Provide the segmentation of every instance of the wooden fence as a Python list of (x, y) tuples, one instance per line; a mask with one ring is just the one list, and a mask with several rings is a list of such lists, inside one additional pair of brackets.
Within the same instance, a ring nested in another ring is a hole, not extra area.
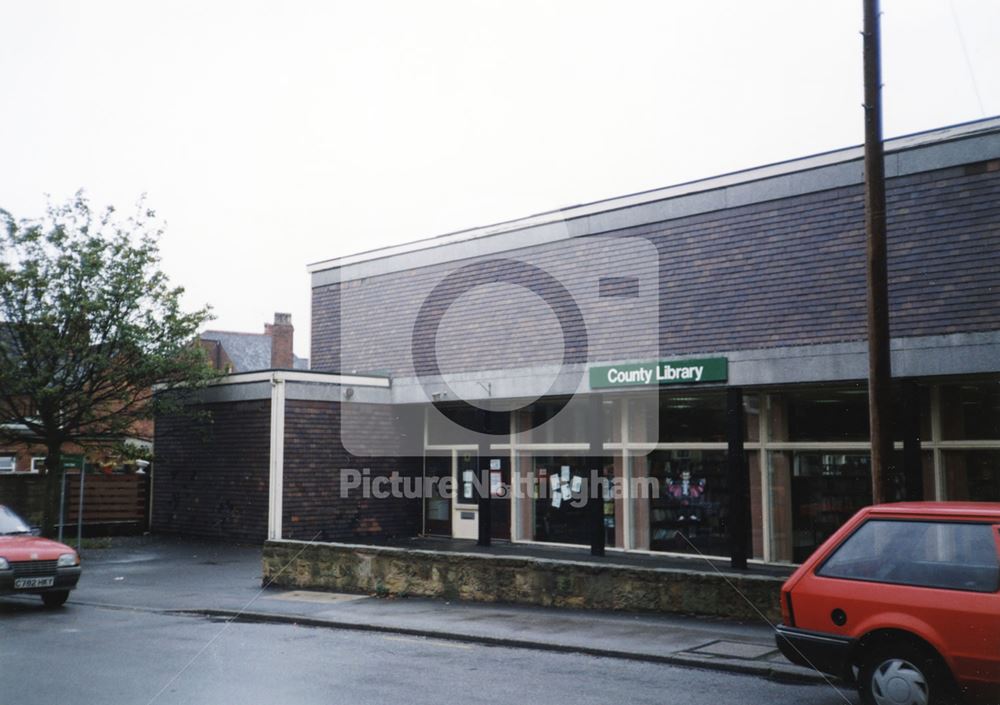
[[(148, 476), (144, 474), (105, 475), (87, 473), (84, 482), (83, 524), (87, 526), (98, 524), (134, 524), (144, 529), (147, 521), (147, 490)], [(80, 475), (67, 473), (66, 482), (65, 524), (75, 528), (78, 520)]]

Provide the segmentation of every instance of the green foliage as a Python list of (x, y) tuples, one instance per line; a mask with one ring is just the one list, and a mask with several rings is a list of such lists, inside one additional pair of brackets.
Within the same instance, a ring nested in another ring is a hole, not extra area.
[(196, 340), (198, 330), (211, 315), (207, 307), (187, 313), (181, 307), (182, 288), (172, 286), (160, 268), (158, 241), (164, 230), (154, 214), (141, 200), (134, 214), (122, 219), (111, 206), (96, 213), (82, 192), (63, 205), (50, 206), (42, 219), (19, 221), (0, 209), (0, 421), (13, 439), (45, 444), (51, 451), (70, 441), (85, 446), (117, 441), (139, 422), (178, 404), (178, 395), (153, 392), (198, 388), (216, 376)]
[(203, 384), (214, 375), (199, 347), (192, 344), (200, 327), (210, 317), (207, 307), (187, 314), (179, 305), (183, 289), (171, 286), (160, 268), (157, 242), (163, 231), (153, 212), (140, 203), (136, 213), (123, 220), (110, 207), (95, 215), (82, 192), (68, 203), (50, 207), (44, 219), (20, 222), (0, 211), (0, 359), (0, 411), (42, 437), (60, 435), (63, 441), (118, 437), (139, 419), (151, 418), (155, 409), (152, 387), (171, 388)]

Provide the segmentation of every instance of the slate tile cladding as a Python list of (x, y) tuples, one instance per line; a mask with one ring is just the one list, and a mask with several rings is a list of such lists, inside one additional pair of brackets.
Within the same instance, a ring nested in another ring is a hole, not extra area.
[(155, 434), (156, 464), (154, 471), (153, 531), (200, 537), (261, 543), (267, 536), (267, 526), (270, 443), (270, 400), (204, 404), (201, 408), (211, 413), (211, 421), (191, 415), (157, 417)]
[[(601, 235), (648, 237), (659, 252), (659, 351), (667, 355), (863, 340), (865, 327), (863, 192), (857, 185), (723, 210), (607, 233)], [(890, 179), (888, 186), (888, 205), (891, 330), (894, 338), (1000, 329), (1000, 172), (972, 164)], [(312, 355), (314, 370), (341, 371), (340, 344), (341, 297), (350, 295), (352, 361), (367, 360), (368, 368), (401, 377), (413, 374), (408, 361), (412, 320), (427, 290), (455, 263), (313, 288)], [(537, 328), (558, 336), (541, 305), (516, 312), (501, 306), (491, 320), (459, 320), (471, 343), (449, 359), (449, 371), (490, 369), (490, 331), (513, 329), (514, 318), (521, 331)], [(559, 242), (507, 254), (511, 257), (530, 256), (532, 262), (557, 262), (558, 277), (598, 278), (617, 274), (608, 270), (607, 252), (596, 247), (589, 255), (561, 261)], [(604, 344), (591, 340), (590, 361), (646, 357), (648, 351), (632, 349), (628, 309), (608, 308), (609, 321), (601, 321)], [(552, 362), (551, 351), (539, 347), (499, 366)], [(625, 299), (604, 299), (620, 305)]]
[[(405, 477), (420, 477), (422, 473), (422, 458), (379, 458), (354, 456), (344, 449), (339, 436), (341, 405), (335, 402), (287, 400), (285, 414), (283, 538), (343, 541), (413, 536), (420, 532), (422, 508), (420, 499), (383, 498), (364, 498), (358, 489), (346, 498), (340, 496), (341, 473), (346, 469), (369, 469), (371, 479), (396, 472)], [(381, 443), (392, 428), (391, 423), (379, 424), (374, 414), (370, 430), (373, 442)]]

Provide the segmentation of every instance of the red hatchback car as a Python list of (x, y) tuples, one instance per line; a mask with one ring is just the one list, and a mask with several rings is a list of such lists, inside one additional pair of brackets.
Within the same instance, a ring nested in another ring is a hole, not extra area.
[(70, 590), (76, 587), (81, 571), (79, 557), (75, 551), (62, 543), (35, 536), (29, 526), (15, 513), (4, 505), (0, 505), (0, 594), (39, 594), (47, 607), (59, 607), (67, 600)]
[(1000, 503), (921, 502), (878, 505), (861, 510), (828, 540), (784, 583), (781, 594), (783, 624), (776, 629), (777, 644), (790, 661), (856, 682), (862, 701), (868, 705), (936, 705), (964, 697), (1000, 704)]

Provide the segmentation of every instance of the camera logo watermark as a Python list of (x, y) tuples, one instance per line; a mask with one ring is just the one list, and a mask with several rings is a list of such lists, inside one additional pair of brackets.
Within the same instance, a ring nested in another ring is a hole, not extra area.
[[(449, 245), (440, 248), (440, 260), (425, 257), (423, 266), (397, 269), (378, 275), (352, 278), (351, 267), (343, 268), (339, 285), (339, 368), (347, 373), (389, 375), (392, 388), (382, 395), (354, 395), (341, 406), (340, 431), (344, 448), (354, 455), (364, 457), (421, 457), (428, 446), (481, 446), (513, 442), (561, 444), (586, 442), (586, 395), (591, 393), (588, 366), (626, 359), (656, 359), (659, 355), (659, 258), (656, 246), (643, 237), (565, 237), (498, 254), (450, 259)], [(644, 422), (655, 428), (657, 410), (653, 404)]]

